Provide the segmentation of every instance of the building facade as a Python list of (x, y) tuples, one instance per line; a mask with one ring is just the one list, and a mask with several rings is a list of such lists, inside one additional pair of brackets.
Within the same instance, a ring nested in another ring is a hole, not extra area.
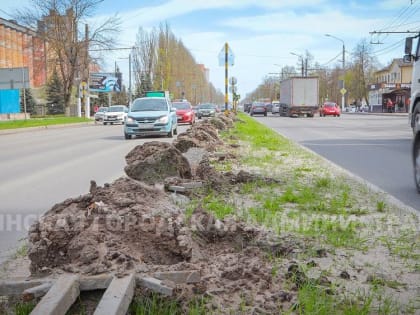
[(34, 31), (28, 28), (21, 26), (14, 21), (4, 19), (0, 17), (0, 68), (16, 68), (27, 67), (29, 71), (29, 75), (30, 87), (35, 88), (40, 87), (46, 83), (47, 77), (47, 63), (46, 50), (47, 52), (46, 42)]
[[(400, 112), (406, 112), (408, 109), (409, 100), (411, 91), (411, 82), (413, 63), (404, 63), (402, 59), (398, 58), (393, 60), (389, 66), (376, 72), (375, 75), (375, 82), (368, 85), (369, 95), (369, 101), (372, 111), (393, 112), (399, 111)], [(391, 101), (393, 106), (389, 105)]]

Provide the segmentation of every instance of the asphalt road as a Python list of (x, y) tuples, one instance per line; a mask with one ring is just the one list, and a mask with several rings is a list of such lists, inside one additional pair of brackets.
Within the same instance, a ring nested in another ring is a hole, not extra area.
[(420, 195), (416, 192), (413, 177), (411, 156), (412, 132), (408, 125), (408, 119), (406, 115), (386, 114), (382, 115), (364, 114), (352, 114), (335, 117), (293, 118), (269, 115), (265, 117), (259, 116), (254, 118), (286, 137), (306, 147), (345, 169), (375, 185), (412, 208), (420, 211)]
[[(132, 148), (147, 141), (157, 140), (162, 141), (173, 141), (173, 139), (163, 137), (155, 138), (137, 138), (128, 141), (124, 139), (122, 125), (105, 126), (101, 125), (86, 124), (81, 126), (39, 129), (11, 134), (0, 134), (0, 264), (18, 245), (18, 240), (26, 237), (28, 225), (38, 217), (50, 209), (53, 205), (66, 199), (88, 193), (90, 185), (90, 180), (95, 180), (99, 186), (113, 181), (124, 174), (123, 169), (126, 164), (124, 157)], [(178, 133), (186, 130), (189, 126), (178, 126)]]

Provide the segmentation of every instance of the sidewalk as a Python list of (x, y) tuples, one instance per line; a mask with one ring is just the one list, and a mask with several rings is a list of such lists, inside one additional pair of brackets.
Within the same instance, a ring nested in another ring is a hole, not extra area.
[(403, 116), (408, 117), (408, 113), (406, 112), (397, 112), (393, 113), (383, 112), (342, 112), (342, 114), (351, 115), (368, 115), (393, 116)]
[(95, 124), (94, 120), (90, 122), (72, 123), (64, 124), (48, 125), (42, 126), (21, 128), (7, 129), (0, 130), (0, 135), (6, 135), (20, 133), (34, 131), (39, 131), (47, 129), (53, 129), (66, 128), (66, 127), (70, 128), (88, 126), (95, 125)]

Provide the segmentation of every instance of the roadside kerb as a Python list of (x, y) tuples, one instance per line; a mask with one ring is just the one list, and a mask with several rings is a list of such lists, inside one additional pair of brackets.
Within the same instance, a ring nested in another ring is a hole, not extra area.
[(90, 122), (73, 123), (65, 124), (49, 125), (33, 127), (20, 128), (8, 129), (0, 130), (0, 135), (7, 135), (19, 133), (35, 131), (39, 131), (49, 129), (73, 128), (78, 127), (82, 127), (93, 126), (95, 125), (94, 121)]

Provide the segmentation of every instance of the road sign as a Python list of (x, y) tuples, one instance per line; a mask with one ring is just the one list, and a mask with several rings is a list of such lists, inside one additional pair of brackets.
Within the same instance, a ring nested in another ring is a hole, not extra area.
[[(219, 66), (225, 66), (225, 47), (224, 45), (218, 56)], [(229, 46), (228, 49), (228, 64), (229, 66), (233, 66), (234, 64), (234, 58), (235, 58), (233, 53)]]
[(343, 89), (340, 89), (340, 93), (343, 95), (345, 95), (347, 91), (345, 88), (341, 88)]
[(237, 87), (233, 85), (229, 86), (229, 91), (232, 93), (236, 93), (237, 91)]
[(236, 77), (232, 77), (229, 79), (229, 83), (232, 85), (236, 85), (237, 84), (237, 80)]

